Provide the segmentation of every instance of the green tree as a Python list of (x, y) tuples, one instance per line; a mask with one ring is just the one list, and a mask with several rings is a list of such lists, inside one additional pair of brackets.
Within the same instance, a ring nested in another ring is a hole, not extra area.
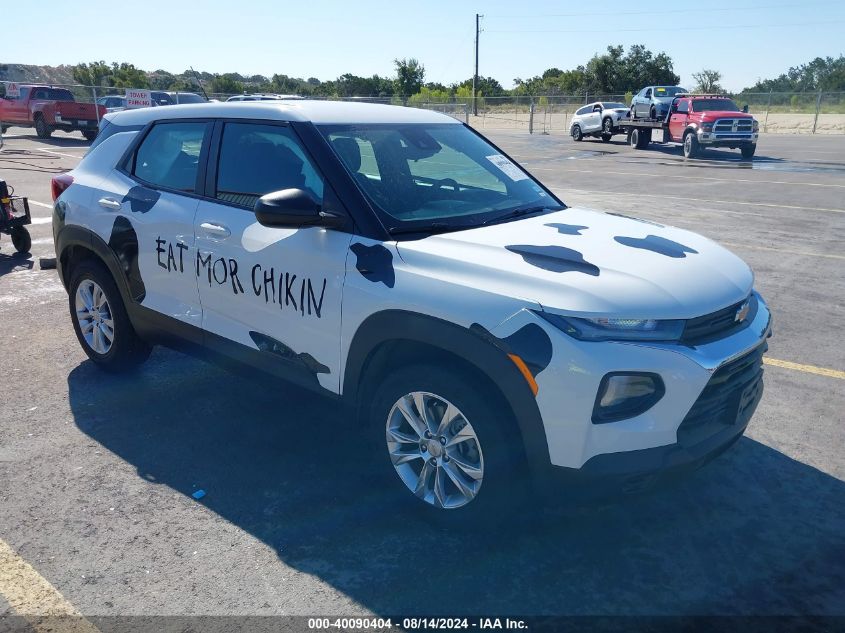
[(703, 69), (700, 71), (691, 75), (697, 83), (694, 89), (696, 92), (708, 94), (719, 94), (725, 91), (719, 83), (722, 77), (721, 73), (715, 70), (709, 69)]
[(423, 84), (425, 75), (425, 67), (415, 58), (404, 59), (394, 59), (396, 71), (396, 80), (395, 78), (396, 91), (402, 97), (403, 103), (406, 103), (408, 96), (418, 93)]
[(237, 78), (241, 76), (234, 73), (226, 73), (221, 75), (214, 75), (210, 82), (210, 92), (216, 94), (241, 94), (244, 90), (243, 83)]
[(150, 88), (150, 83), (147, 74), (143, 70), (136, 68), (133, 64), (113, 62), (111, 76), (109, 80), (111, 86), (122, 88)]
[(72, 69), (72, 74), (74, 82), (87, 86), (99, 86), (110, 85), (105, 81), (112, 75), (112, 68), (103, 60), (92, 62), (89, 64), (84, 63), (76, 64)]

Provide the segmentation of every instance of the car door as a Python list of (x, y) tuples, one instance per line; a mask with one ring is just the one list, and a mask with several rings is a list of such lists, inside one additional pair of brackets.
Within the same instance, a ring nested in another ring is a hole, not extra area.
[(341, 301), (351, 234), (316, 226), (295, 228), (266, 227), (258, 222), (252, 208), (261, 195), (285, 189), (302, 189), (322, 204), (329, 195), (336, 200), (294, 130), (284, 122), (226, 121), (218, 124), (210, 164), (218, 168), (209, 177), (206, 199), (200, 202), (196, 219), (197, 247), (195, 266), (208, 344), (229, 355), (244, 357), (252, 364), (305, 385), (339, 392)]
[(91, 217), (92, 227), (114, 252), (123, 269), (132, 299), (150, 309), (193, 328), (181, 328), (180, 333), (194, 336), (198, 341), (201, 337), (202, 318), (196, 277), (191, 256), (195, 250), (194, 221), (199, 198), (197, 193), (204, 179), (204, 170), (199, 169), (210, 138), (212, 124), (204, 121), (173, 121), (157, 123), (149, 128), (125, 164), (114, 170), (93, 189), (92, 204), (97, 210)]
[(638, 101), (637, 108), (637, 116), (642, 117), (648, 117), (650, 114), (650, 110), (652, 94), (652, 89), (649, 87), (642, 92), (642, 95)]
[(16, 122), (25, 123), (29, 121), (28, 105), (29, 87), (20, 87), (18, 97), (6, 97), (7, 101), (4, 105), (4, 121), (13, 123)]
[(681, 99), (677, 101), (677, 109), (671, 113), (669, 121), (669, 132), (672, 140), (680, 141), (686, 128), (687, 124), (690, 100), (686, 99)]

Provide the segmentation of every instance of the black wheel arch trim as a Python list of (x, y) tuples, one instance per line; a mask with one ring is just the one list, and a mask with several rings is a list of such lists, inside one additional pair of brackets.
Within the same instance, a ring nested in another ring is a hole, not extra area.
[(442, 352), (460, 357), (495, 383), (514, 414), (529, 467), (536, 475), (550, 466), (550, 456), (543, 423), (536, 400), (525, 380), (515, 365), (501, 349), (473, 330), (436, 317), (404, 310), (384, 310), (371, 315), (362, 322), (354, 335), (347, 354), (343, 383), (343, 399), (353, 405), (359, 401), (359, 391), (371, 354), (383, 344), (402, 341), (430, 346)]

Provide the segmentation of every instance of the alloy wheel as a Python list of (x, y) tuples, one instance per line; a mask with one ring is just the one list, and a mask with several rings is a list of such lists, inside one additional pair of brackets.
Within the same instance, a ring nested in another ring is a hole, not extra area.
[(76, 317), (83, 337), (90, 348), (97, 353), (103, 355), (107, 354), (111, 348), (114, 340), (114, 322), (112, 312), (105, 293), (97, 283), (89, 279), (85, 279), (79, 283), (75, 295), (75, 303)]
[(407, 488), (423, 501), (437, 508), (450, 509), (462, 507), (473, 500), (481, 488), (484, 472), (484, 460), (479, 440), (473, 427), (461, 411), (444, 397), (428, 392), (411, 392), (398, 399), (389, 412), (386, 423), (387, 446), (393, 466)]

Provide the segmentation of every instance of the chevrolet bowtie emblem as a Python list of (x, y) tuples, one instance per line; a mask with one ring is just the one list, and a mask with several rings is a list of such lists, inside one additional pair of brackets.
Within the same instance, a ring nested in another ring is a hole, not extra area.
[(738, 309), (735, 315), (735, 322), (740, 323), (744, 321), (748, 315), (750, 307), (749, 301), (745, 301)]

